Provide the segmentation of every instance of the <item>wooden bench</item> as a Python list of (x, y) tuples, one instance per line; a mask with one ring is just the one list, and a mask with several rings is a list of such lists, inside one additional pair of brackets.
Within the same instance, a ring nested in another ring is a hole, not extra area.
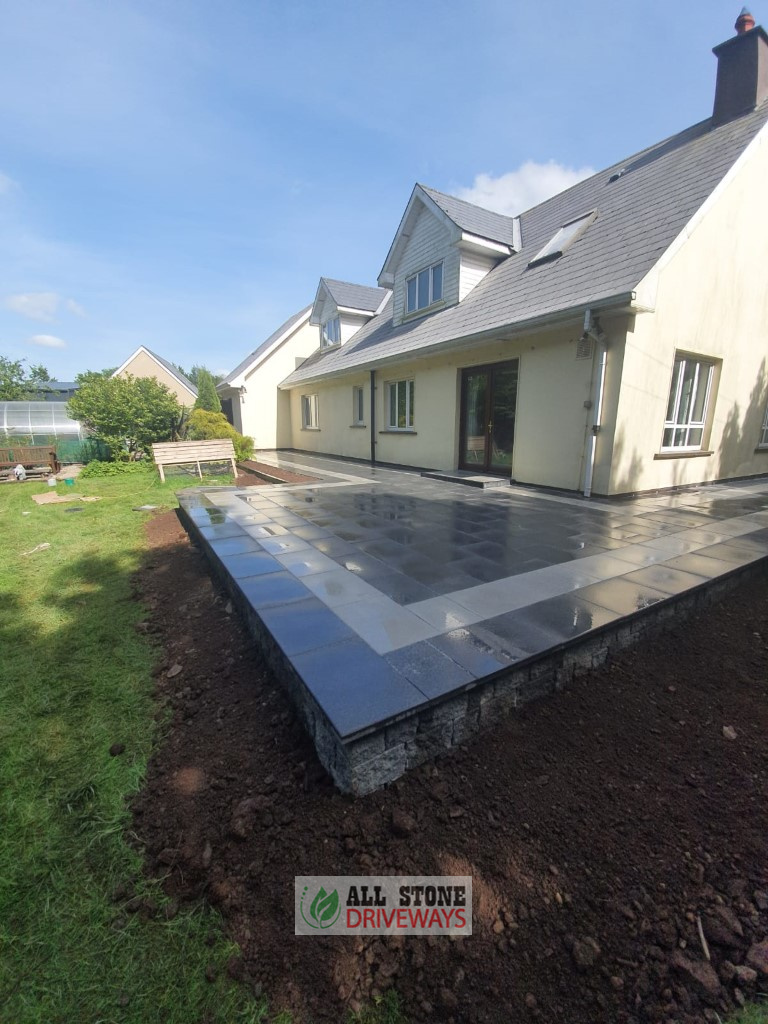
[(0, 472), (8, 470), (12, 471), (18, 465), (22, 465), (29, 473), (47, 476), (52, 473), (56, 473), (60, 468), (55, 449), (49, 446), (30, 446), (7, 444), (0, 446)]
[(159, 471), (161, 480), (165, 482), (164, 466), (195, 464), (198, 474), (202, 480), (201, 463), (227, 461), (231, 462), (233, 475), (237, 476), (234, 447), (231, 439), (222, 439), (157, 443), (152, 445), (153, 457)]

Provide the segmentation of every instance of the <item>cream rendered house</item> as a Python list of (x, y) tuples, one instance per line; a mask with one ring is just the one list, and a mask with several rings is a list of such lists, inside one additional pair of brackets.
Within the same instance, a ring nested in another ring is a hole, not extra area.
[(197, 397), (197, 389), (187, 377), (173, 365), (144, 346), (140, 346), (111, 376), (116, 377), (132, 376), (142, 378), (152, 377), (165, 386), (177, 399), (182, 406), (192, 407)]
[(496, 473), (519, 482), (609, 496), (768, 472), (768, 288), (764, 285), (768, 258), (768, 36), (745, 11), (736, 23), (737, 35), (714, 49), (718, 64), (713, 116), (604, 170), (514, 219), (496, 214), (419, 185), (415, 186), (378, 280), (383, 307), (334, 297), (333, 282), (321, 281), (310, 318), (323, 332), (314, 353), (280, 382), (281, 393), (289, 399), (290, 429), (275, 443), (302, 450), (418, 467)]
[(318, 327), (310, 324), (311, 305), (293, 315), (238, 365), (217, 387), (223, 410), (234, 426), (240, 433), (253, 438), (256, 449), (269, 449), (291, 446), (289, 395), (278, 391), (278, 384), (318, 346)]

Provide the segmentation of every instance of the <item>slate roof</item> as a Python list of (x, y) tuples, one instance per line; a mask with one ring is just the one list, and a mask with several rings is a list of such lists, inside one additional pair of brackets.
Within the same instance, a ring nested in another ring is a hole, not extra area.
[(361, 285), (339, 281), (323, 277), (321, 280), (337, 307), (342, 307), (375, 313), (379, 308), (387, 295), (386, 289)]
[[(284, 388), (457, 343), (467, 344), (498, 332), (546, 320), (568, 310), (588, 307), (633, 292), (768, 120), (767, 101), (755, 111), (713, 129), (711, 118), (613, 165), (522, 214), (522, 250), (506, 258), (479, 283), (460, 304), (394, 327), (392, 320), (392, 302), (340, 348), (316, 352), (282, 382)], [(563, 225), (596, 209), (598, 218), (558, 259), (529, 267), (528, 263)], [(623, 171), (613, 183), (609, 178)]]
[(419, 186), (457, 226), (463, 230), (489, 240), (503, 243), (512, 246), (515, 242), (514, 222), (515, 218), (496, 213), (423, 185)]
[(146, 352), (151, 356), (191, 391), (195, 397), (198, 393), (197, 387), (174, 365), (160, 356), (156, 353), (144, 346)]
[(218, 384), (216, 388), (223, 388), (231, 384), (239, 375), (243, 373), (283, 335), (287, 333), (304, 318), (312, 307), (308, 305), (290, 317), (253, 351)]

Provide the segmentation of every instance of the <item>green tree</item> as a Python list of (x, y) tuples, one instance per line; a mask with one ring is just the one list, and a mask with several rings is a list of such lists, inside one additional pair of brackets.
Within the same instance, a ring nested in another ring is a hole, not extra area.
[(188, 419), (188, 437), (193, 440), (218, 439), (232, 438), (236, 459), (240, 461), (248, 459), (253, 455), (254, 442), (252, 438), (240, 434), (226, 419), (222, 413), (211, 412), (203, 409), (194, 409)]
[(221, 412), (221, 403), (217, 393), (214, 379), (212, 374), (208, 370), (201, 368), (198, 373), (197, 378), (198, 396), (194, 404), (194, 408), (216, 413)]
[(219, 384), (223, 379), (222, 374), (216, 374), (204, 367), (196, 364), (192, 366), (190, 370), (185, 370), (180, 364), (171, 364), (194, 385), (198, 387), (201, 372), (209, 373), (213, 379), (215, 384)]
[(100, 372), (86, 372), (77, 376), (78, 390), (68, 404), (69, 414), (88, 428), (94, 436), (108, 445), (114, 459), (135, 459), (141, 451), (149, 455), (152, 442), (173, 440), (177, 437), (182, 419), (182, 407), (165, 386), (153, 378), (121, 377), (106, 377)]
[(51, 380), (49, 373), (41, 364), (26, 366), (27, 360), (13, 361), (5, 357), (0, 356), (0, 400), (9, 401), (24, 400), (35, 396), (44, 388), (44, 384)]

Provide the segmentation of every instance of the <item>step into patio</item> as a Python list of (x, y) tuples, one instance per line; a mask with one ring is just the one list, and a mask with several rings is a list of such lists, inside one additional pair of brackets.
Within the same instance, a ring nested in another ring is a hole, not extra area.
[(484, 474), (480, 474), (469, 471), (456, 470), (454, 471), (423, 471), (420, 475), (426, 478), (483, 489), (490, 488), (501, 488), (510, 486), (510, 478)]
[[(394, 780), (410, 768), (458, 744), (536, 698), (556, 692), (664, 622), (690, 613), (723, 595), (749, 573), (765, 572), (768, 561), (768, 485), (724, 488), (671, 504), (667, 497), (604, 510), (506, 491), (472, 491), (386, 470), (379, 477), (330, 483), (250, 488), (197, 488), (179, 493), (180, 517), (192, 540), (200, 546), (294, 704), (317, 749), (320, 760), (341, 790), (364, 795)], [(503, 562), (489, 537), (498, 536), (505, 522), (511, 534), (510, 560)], [(533, 536), (547, 529), (548, 547), (533, 548)], [(478, 532), (471, 558), (464, 551), (473, 530)]]

